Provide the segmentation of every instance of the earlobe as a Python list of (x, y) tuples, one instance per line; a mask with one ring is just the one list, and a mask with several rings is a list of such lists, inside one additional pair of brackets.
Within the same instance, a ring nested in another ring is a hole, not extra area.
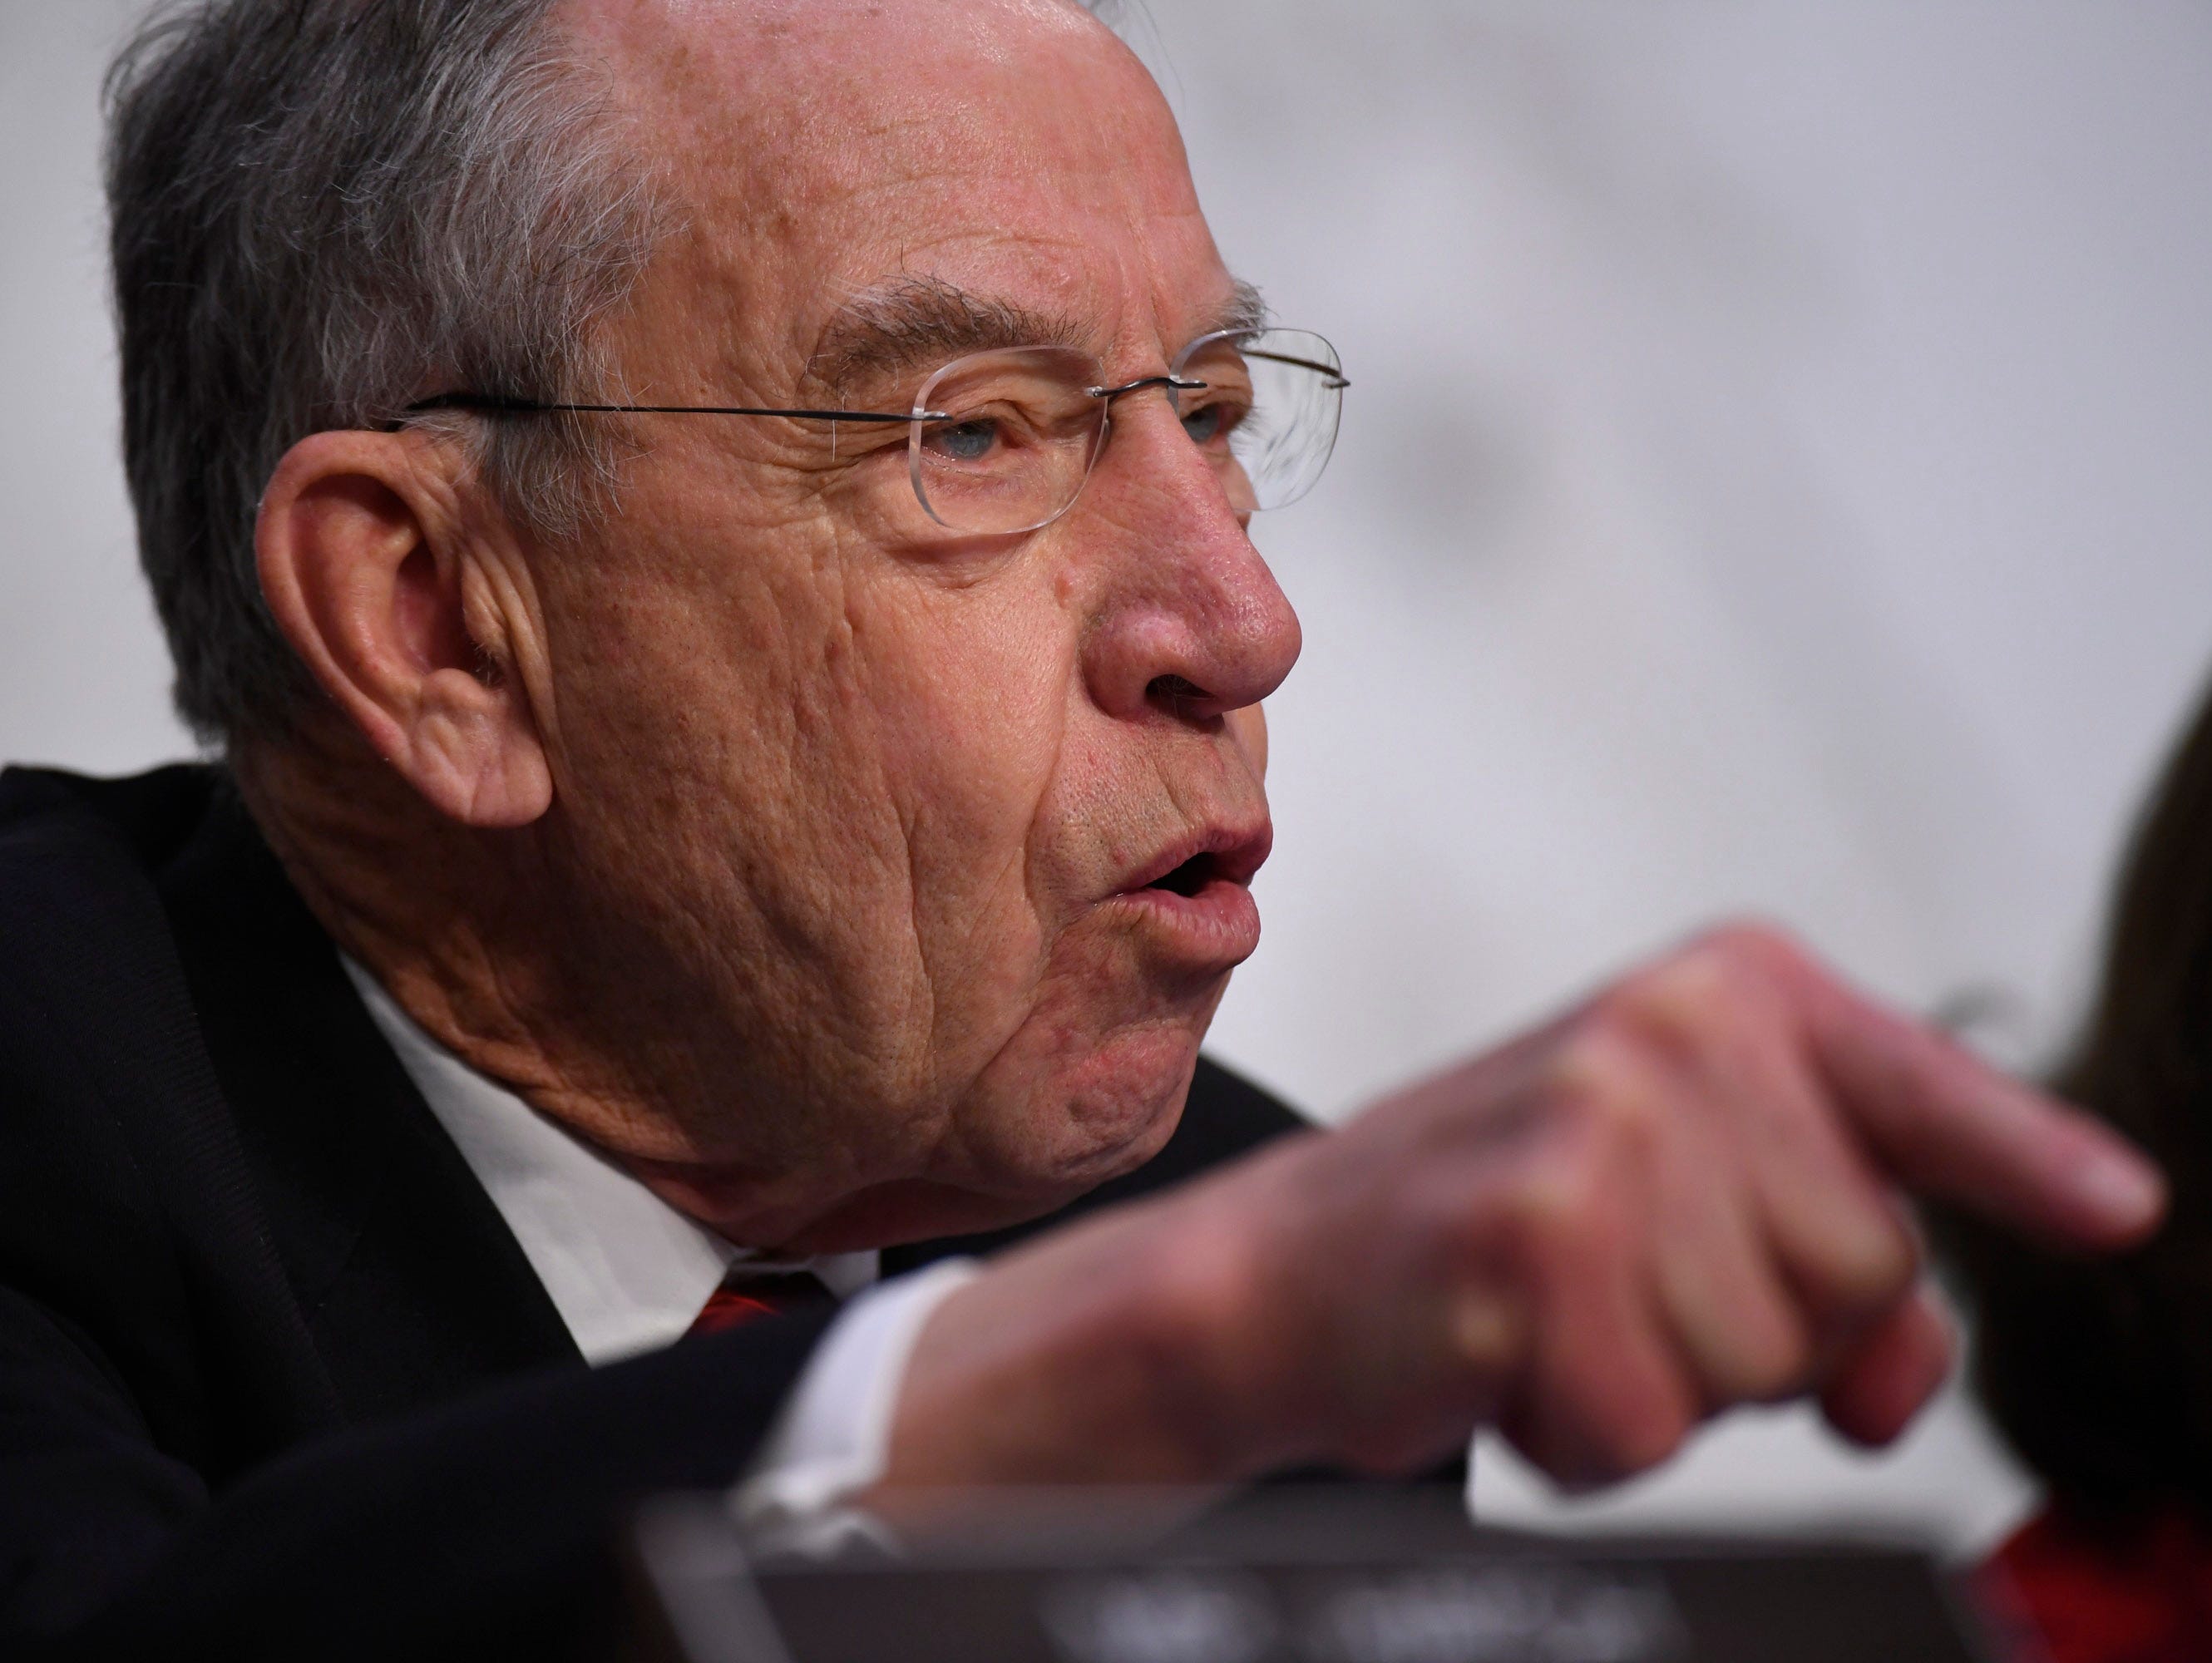
[(269, 483), (256, 527), (257, 561), (264, 594), (277, 625), (327, 695), (371, 746), (433, 806), (462, 823), (487, 828), (526, 825), (550, 806), (550, 769), (520, 678), (511, 671), (518, 619), (507, 616), (471, 571), (489, 552), (474, 545), (457, 503), (455, 489), (416, 434), (340, 431), (313, 434), (288, 452)]
[(425, 679), (409, 737), (408, 775), (418, 792), (453, 818), (484, 828), (519, 827), (534, 822), (551, 804), (551, 779), (543, 749), (533, 732), (520, 736), (513, 730), (514, 698), (504, 689), (489, 689), (476, 677), (455, 668), (440, 668)]

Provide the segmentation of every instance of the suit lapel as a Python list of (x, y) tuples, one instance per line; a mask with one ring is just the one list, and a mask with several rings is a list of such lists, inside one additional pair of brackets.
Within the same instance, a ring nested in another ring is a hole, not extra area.
[(344, 974), (332, 945), (299, 899), (226, 780), (194, 838), (161, 874), (160, 886), (216, 1072), (233, 1110), (292, 1290), (349, 1418), (369, 1418), (422, 1407), (519, 1369), (580, 1360), (560, 1317), (500, 1216), (374, 1027)]
[[(341, 1411), (296, 1308), (226, 1101), (203, 1043), (161, 906), (146, 879), (145, 859), (195, 822), (206, 798), (200, 771), (178, 768), (128, 781), (88, 782), (45, 771), (10, 769), (0, 776), (0, 976), (11, 1022), (40, 1024), (32, 1051), (46, 1061), (38, 1077), (74, 1123), (58, 1143), (38, 1138), (39, 1104), (20, 1105), (39, 1160), (10, 1174), (9, 1206), (33, 1218), (57, 1204), (70, 1214), (50, 1227), (76, 1260), (52, 1287), (113, 1352), (161, 1443), (208, 1472), (226, 1472), (334, 1423)], [(71, 1168), (87, 1156), (109, 1168), (87, 1194)], [(76, 1213), (73, 1198), (120, 1208), (112, 1220)], [(114, 1283), (143, 1284), (118, 1299)]]
[[(501, 1217), (372, 1023), (323, 934), (223, 777), (197, 834), (161, 874), (160, 885), (216, 1075), (234, 1113), (293, 1291), (349, 1416), (363, 1418), (423, 1406), (520, 1369), (581, 1361), (564, 1324)], [(1277, 1100), (1201, 1057), (1177, 1131), (1150, 1163), (1039, 1219), (996, 1232), (887, 1248), (883, 1273), (897, 1275), (954, 1254), (988, 1254), (1107, 1205), (1153, 1193), (1306, 1125)]]

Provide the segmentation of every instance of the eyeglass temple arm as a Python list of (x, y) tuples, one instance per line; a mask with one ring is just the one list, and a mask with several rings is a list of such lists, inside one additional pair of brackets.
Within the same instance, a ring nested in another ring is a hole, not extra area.
[(550, 403), (494, 395), (454, 392), (434, 396), (407, 405), (402, 413), (407, 416), (450, 408), (489, 414), (592, 413), (664, 414), (706, 414), (751, 416), (776, 416), (839, 421), (890, 422), (948, 419), (943, 411), (892, 413), (805, 409)]
[[(410, 416), (450, 409), (495, 415), (519, 415), (562, 413), (664, 414), (703, 414), (894, 423), (923, 420), (950, 420), (947, 412), (926, 410), (899, 413), (806, 409), (544, 402), (506, 396), (458, 391), (436, 395), (410, 404), (401, 414)], [(1142, 378), (1119, 385), (1085, 387), (1086, 395), (1109, 402), (1133, 392), (1158, 385), (1179, 391), (1207, 390), (1208, 383), (1170, 374)], [(1309, 369), (1324, 376), (1339, 391), (1352, 385), (1334, 366), (1288, 355), (1246, 348), (1247, 355)]]
[(1320, 373), (1327, 379), (1334, 390), (1341, 390), (1352, 385), (1334, 366), (1289, 355), (1247, 348), (1243, 349), (1245, 356), (1261, 358), (1309, 369)]

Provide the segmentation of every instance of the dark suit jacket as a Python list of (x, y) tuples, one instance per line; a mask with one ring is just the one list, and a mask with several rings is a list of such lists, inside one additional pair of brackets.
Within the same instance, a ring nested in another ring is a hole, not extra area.
[[(117, 782), (21, 769), (0, 776), (0, 1655), (568, 1655), (600, 1644), (613, 1607), (612, 1526), (627, 1499), (656, 1489), (725, 1485), (738, 1475), (827, 1322), (822, 1316), (773, 1320), (599, 1370), (586, 1369), (517, 1243), (372, 1024), (323, 936), (217, 770), (181, 766)], [(1261, 1091), (1202, 1062), (1181, 1129), (1146, 1168), (1085, 1199), (1071, 1213), (1173, 1182), (1299, 1124)], [(1068, 1213), (994, 1237), (892, 1250), (887, 1274), (1048, 1227)]]

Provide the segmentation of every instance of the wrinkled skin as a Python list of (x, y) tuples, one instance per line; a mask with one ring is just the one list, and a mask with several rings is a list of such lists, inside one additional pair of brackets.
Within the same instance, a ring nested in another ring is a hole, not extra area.
[[(258, 543), (264, 592), (330, 701), (295, 744), (240, 759), (249, 798), (312, 906), (421, 1024), (691, 1214), (745, 1244), (798, 1249), (877, 1245), (1030, 1215), (1146, 1158), (1173, 1129), (1206, 1023), (1258, 926), (1243, 887), (1267, 841), (1260, 702), (1291, 668), (1298, 628), (1218, 479), (1164, 402), (1134, 395), (1074, 510), (1033, 536), (963, 540), (919, 535), (894, 438), (848, 432), (834, 448), (780, 421), (624, 417), (621, 510), (583, 537), (550, 546), (520, 531), (474, 475), (458, 428), (313, 434), (286, 456), (264, 496)], [(1050, 1235), (989, 1268), (935, 1308), (904, 1372), (879, 1508), (896, 1516), (932, 1487), (986, 1481), (1227, 1480), (1312, 1459), (1402, 1471), (1492, 1421), (1562, 1479), (1596, 1483), (1661, 1460), (1700, 1419), (1735, 1403), (1811, 1393), (1851, 1436), (1892, 1437), (1942, 1381), (1952, 1344), (1910, 1223), (1909, 1193), (1936, 1194), (2080, 1250), (2140, 1241), (2164, 1205), (2158, 1175), (2107, 1132), (1859, 995), (1772, 931), (1734, 926), (1638, 968), (1545, 1028), (1381, 1102), (1339, 1133), (1291, 1138), (1206, 1180)], [(899, 374), (823, 379), (825, 333), (899, 284), (952, 284), (1079, 339), (1114, 383), (1156, 373), (1235, 305), (1158, 91), (1109, 33), (1056, 0), (576, 1), (564, 25), (607, 73), (686, 228), (663, 246), (605, 344), (639, 402), (905, 409)], [(1142, 888), (1197, 838), (1225, 869), (1191, 905)]]
[[(1158, 398), (1121, 407), (1109, 452), (1070, 515), (1029, 538), (902, 544), (872, 524), (872, 492), (907, 499), (901, 434), (842, 430), (834, 460), (811, 434), (768, 422), (663, 422), (633, 467), (627, 514), (604, 546), (550, 563), (544, 586), (558, 735), (552, 768), (568, 854), (659, 949), (676, 938), (702, 1006), (747, 1042), (700, 1144), (729, 1122), (734, 1153), (757, 1103), (805, 1149), (843, 1150), (853, 1181), (919, 1181), (1039, 1205), (1133, 1163), (1171, 1130), (1199, 1041), (1248, 936), (1194, 949), (1106, 901), (1136, 865), (1194, 827), (1265, 825), (1260, 701), (1288, 671), (1299, 647), (1296, 618), (1172, 413)], [(633, 385), (700, 400), (787, 404), (807, 395), (809, 356), (842, 301), (904, 274), (1072, 319), (1115, 380), (1157, 373), (1232, 299), (1158, 92), (1118, 43), (1067, 8), (895, 7), (857, 22), (838, 6), (772, 7), (754, 30), (668, 29), (659, 6), (609, 7), (584, 32), (618, 65), (628, 100), (660, 112), (692, 234), (659, 261), (617, 350)], [(911, 380), (842, 388), (859, 408), (903, 408)], [(921, 1201), (915, 1228), (974, 1220)], [(1152, 693), (1169, 676), (1204, 689), (1194, 701)], [(866, 1196), (873, 1235), (896, 1198)], [(696, 1043), (694, 1017), (678, 1014), (671, 1042)], [(620, 656), (562, 650), (614, 637)]]
[[(959, 541), (912, 536), (902, 433), (750, 420), (631, 418), (619, 514), (573, 546), (547, 550), (484, 531), (468, 549), (500, 642), (550, 785), (548, 807), (507, 839), (527, 848), (490, 879), (532, 922), (469, 954), (496, 964), (392, 965), (387, 977), (439, 1033), (743, 1241), (833, 1247), (981, 1226), (1038, 1211), (1146, 1157), (1172, 1130), (1204, 1028), (1258, 926), (1250, 912), (1195, 930), (1113, 897), (1139, 866), (1197, 830), (1265, 840), (1263, 698), (1297, 655), (1297, 622), (1210, 470), (1158, 395), (1118, 404), (1111, 443), (1073, 512), (1031, 537)], [(684, 229), (662, 248), (607, 346), (632, 397), (648, 402), (905, 409), (916, 376), (824, 389), (809, 371), (824, 329), (857, 294), (923, 276), (1066, 321), (1117, 380), (1154, 373), (1234, 301), (1158, 91), (1117, 40), (1068, 6), (705, 6), (604, 3), (568, 15), (580, 49), (604, 59)], [(354, 870), (338, 914), (410, 907)]]

